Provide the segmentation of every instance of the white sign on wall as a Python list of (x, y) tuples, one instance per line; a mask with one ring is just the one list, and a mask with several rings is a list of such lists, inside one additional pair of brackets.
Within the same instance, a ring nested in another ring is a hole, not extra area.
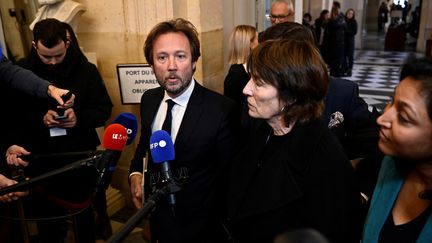
[(153, 71), (149, 64), (117, 64), (117, 70), (118, 78), (120, 86), (121, 99), (123, 104), (139, 104), (141, 99), (142, 94), (149, 89), (155, 88), (160, 86), (157, 81)]

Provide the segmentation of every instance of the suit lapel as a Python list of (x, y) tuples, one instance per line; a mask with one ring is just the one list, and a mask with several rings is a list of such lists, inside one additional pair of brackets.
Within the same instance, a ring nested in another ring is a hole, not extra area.
[(193, 132), (199, 124), (199, 121), (202, 114), (204, 105), (202, 105), (204, 102), (204, 90), (202, 86), (195, 81), (195, 86), (190, 98), (183, 118), (178, 132), (175, 144), (177, 148), (183, 144), (186, 144), (190, 137)]
[(142, 114), (142, 123), (144, 127), (150, 127), (151, 129), (151, 125), (156, 115), (160, 105), (160, 103), (164, 96), (164, 90), (161, 88), (159, 88), (149, 95), (148, 99), (142, 101), (141, 104), (143, 106), (141, 114)]

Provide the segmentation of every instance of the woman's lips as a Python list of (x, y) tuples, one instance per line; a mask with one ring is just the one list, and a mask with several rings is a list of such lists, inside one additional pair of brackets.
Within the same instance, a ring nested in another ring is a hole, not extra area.
[(381, 139), (385, 141), (388, 141), (389, 140), (387, 136), (386, 136), (382, 130), (381, 130), (379, 134), (380, 138)]

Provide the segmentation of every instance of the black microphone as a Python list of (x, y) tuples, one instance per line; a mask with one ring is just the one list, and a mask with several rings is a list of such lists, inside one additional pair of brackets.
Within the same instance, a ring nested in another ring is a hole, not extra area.
[[(127, 139), (126, 145), (132, 144), (134, 140), (138, 131), (138, 121), (136, 117), (131, 113), (123, 113), (119, 115), (113, 120), (112, 124), (119, 124), (125, 127), (127, 134), (128, 138)], [(104, 183), (104, 188), (107, 189), (111, 181), (111, 179), (112, 175), (115, 170), (117, 161), (112, 160), (110, 165), (109, 166), (109, 173), (105, 176)], [(110, 142), (108, 141), (104, 141), (108, 143)]]
[[(171, 170), (169, 161), (174, 160), (175, 156), (175, 152), (174, 147), (172, 140), (170, 136), (166, 131), (162, 130), (158, 130), (153, 133), (150, 138), (150, 149), (151, 155), (155, 164), (161, 164), (161, 178), (163, 184), (170, 184), (173, 180), (171, 173)], [(171, 192), (168, 197), (169, 205), (174, 206), (176, 202), (175, 195)]]
[[(158, 130), (153, 133), (150, 139), (150, 150), (154, 163), (161, 164), (162, 169), (161, 173), (164, 184), (161, 188), (155, 190), (141, 209), (140, 209), (131, 217), (128, 220), (111, 238), (106, 241), (106, 243), (117, 243), (122, 241), (136, 226), (143, 218), (148, 216), (151, 213), (158, 202), (168, 196), (170, 205), (174, 206), (176, 201), (173, 193), (179, 191), (180, 189), (171, 176), (169, 161), (174, 159), (174, 146), (170, 136), (165, 130)], [(173, 214), (175, 215), (174, 209), (172, 206)]]
[(96, 189), (99, 190), (102, 186), (106, 189), (110, 181), (106, 179), (109, 178), (115, 169), (117, 163), (121, 155), (121, 153), (126, 144), (128, 138), (127, 131), (125, 127), (119, 124), (110, 124), (105, 130), (103, 135), (103, 139), (102, 146), (106, 149), (103, 153), (101, 158), (95, 162), (95, 167), (99, 173), (99, 175), (96, 181)]
[(99, 150), (94, 151), (88, 150), (90, 151), (81, 151), (73, 152), (57, 153), (41, 154), (37, 154), (19, 155), (18, 157), (25, 161), (29, 161), (45, 159), (50, 158), (71, 156), (70, 157), (78, 156), (76, 157), (90, 157), (101, 154), (101, 153), (105, 151)]

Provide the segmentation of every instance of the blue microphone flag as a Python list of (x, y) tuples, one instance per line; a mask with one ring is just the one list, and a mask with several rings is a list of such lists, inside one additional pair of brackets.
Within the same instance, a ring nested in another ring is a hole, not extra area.
[(138, 123), (137, 119), (134, 114), (130, 113), (122, 113), (116, 117), (113, 121), (112, 124), (119, 124), (123, 126), (127, 129), (128, 138), (126, 144), (126, 145), (130, 145), (134, 140), (137, 134), (138, 130)]
[(175, 156), (175, 152), (174, 147), (172, 140), (170, 136), (166, 131), (162, 130), (157, 130), (151, 135), (150, 140), (150, 150), (154, 163), (159, 163), (168, 162), (166, 161), (174, 160)]

